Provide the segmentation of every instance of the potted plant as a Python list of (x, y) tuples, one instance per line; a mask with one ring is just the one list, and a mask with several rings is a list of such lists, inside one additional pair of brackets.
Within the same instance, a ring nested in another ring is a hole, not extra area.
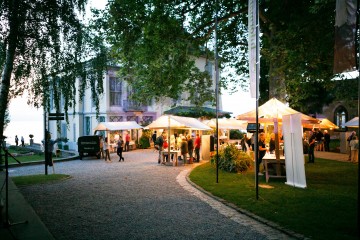
[(34, 142), (33, 137), (35, 136), (32, 134), (29, 135), (30, 139), (30, 146), (32, 146)]

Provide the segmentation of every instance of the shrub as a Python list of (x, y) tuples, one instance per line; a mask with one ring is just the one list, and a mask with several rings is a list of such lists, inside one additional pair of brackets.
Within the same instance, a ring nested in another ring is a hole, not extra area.
[[(251, 166), (252, 161), (250, 156), (249, 156), (244, 152), (237, 149), (234, 145), (230, 144), (223, 148), (224, 149), (219, 150), (219, 169), (221, 169), (228, 172), (233, 172), (237, 173), (242, 172), (246, 172)], [(217, 156), (216, 153), (211, 159), (211, 164), (216, 164), (216, 160)]]
[(230, 129), (230, 139), (242, 139), (244, 134), (244, 132), (243, 134), (240, 130), (236, 130), (232, 129), (231, 131)]
[(143, 135), (142, 135), (139, 140), (139, 148), (144, 149), (145, 149), (150, 147), (150, 143), (149, 138)]

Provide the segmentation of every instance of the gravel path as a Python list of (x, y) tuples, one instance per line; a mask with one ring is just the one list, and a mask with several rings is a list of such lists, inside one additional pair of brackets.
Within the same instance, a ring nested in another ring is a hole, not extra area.
[[(194, 188), (186, 180), (186, 174), (190, 171), (191, 166), (172, 167), (157, 165), (157, 153), (152, 150), (138, 150), (124, 153), (125, 162), (118, 162), (116, 154), (112, 154), (113, 163), (106, 163), (102, 160), (92, 159), (77, 160), (55, 164), (56, 173), (70, 174), (72, 178), (52, 184), (44, 184), (20, 188), (21, 192), (34, 209), (56, 239), (84, 239), (88, 240), (95, 239), (239, 239), (290, 239), (290, 237), (276, 230), (255, 221), (229, 208)], [(39, 166), (27, 166), (10, 169), (10, 176), (34, 174), (44, 174), (44, 165)], [(49, 168), (49, 174), (53, 170)]]

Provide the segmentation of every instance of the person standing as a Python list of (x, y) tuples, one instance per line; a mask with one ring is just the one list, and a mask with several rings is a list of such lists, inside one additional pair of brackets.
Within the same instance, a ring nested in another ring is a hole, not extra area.
[(194, 143), (191, 137), (191, 135), (188, 135), (188, 141), (187, 139), (188, 147), (189, 159), (189, 163), (193, 163), (193, 157)]
[(330, 141), (330, 135), (327, 130), (324, 130), (324, 150), (328, 152), (330, 151), (330, 145), (329, 147)]
[[(261, 133), (260, 136), (258, 143), (258, 163), (259, 175), (263, 175), (260, 171), (260, 166), (262, 162), (262, 160), (265, 155), (267, 150), (265, 142), (265, 133)], [(263, 170), (265, 169), (264, 167)]]
[(110, 147), (108, 143), (108, 139), (109, 138), (105, 137), (104, 146), (103, 144), (105, 155), (105, 161), (108, 162), (112, 162), (110, 158), (110, 154), (109, 147)]
[(356, 135), (354, 135), (350, 141), (351, 155), (351, 162), (355, 163), (358, 162), (358, 139)]
[(157, 136), (157, 131), (153, 131), (155, 132), (152, 134), (152, 140), (154, 144), (155, 147), (155, 144)]
[(314, 163), (315, 159), (314, 153), (315, 147), (316, 138), (316, 134), (315, 130), (312, 130), (311, 135), (309, 139), (309, 143), (308, 156), (308, 163)]
[(99, 139), (100, 137), (100, 144), (99, 142), (100, 148), (100, 156), (101, 158), (105, 158), (104, 153), (104, 141), (103, 136), (100, 135)]
[(125, 150), (126, 152), (129, 151), (130, 136), (128, 132), (125, 137)]
[[(47, 146), (46, 153), (45, 164), (48, 166), (53, 166), (53, 158), (54, 144), (58, 142), (59, 140), (60, 139), (52, 140), (51, 137), (51, 133), (49, 132), (48, 131), (46, 135), (47, 139), (47, 142), (46, 140)], [(45, 141), (42, 141), (43, 144), (45, 144)]]
[(349, 137), (347, 139), (349, 152), (349, 156), (348, 161), (351, 161), (351, 152), (350, 141), (352, 140), (353, 136), (356, 136), (356, 132), (354, 130)]
[(121, 160), (124, 161), (124, 157), (122, 155), (123, 150), (124, 142), (121, 135), (120, 137), (119, 135), (119, 139), (117, 143), (117, 154), (119, 157), (119, 163)]
[(275, 151), (275, 147), (276, 149), (275, 144), (276, 146), (275, 139), (275, 133), (271, 133), (270, 137), (269, 148), (270, 153), (273, 154)]
[(158, 160), (158, 164), (162, 163), (161, 162), (161, 156), (163, 148), (164, 139), (163, 135), (165, 134), (163, 132), (156, 140), (157, 144), (159, 147), (158, 152), (159, 150)]
[(194, 145), (195, 149), (196, 162), (199, 162), (200, 160), (200, 153), (201, 139), (198, 133), (197, 135), (196, 133), (196, 137)]
[(22, 147), (25, 147), (24, 138), (25, 137), (21, 136), (21, 143)]
[(316, 139), (317, 145), (316, 149), (317, 151), (321, 151), (325, 150), (322, 148), (324, 147), (323, 144), (323, 134), (319, 128), (316, 133)]
[(15, 137), (15, 142), (16, 146), (18, 146), (19, 140), (17, 134)]
[(186, 139), (183, 135), (181, 144), (180, 149), (181, 153), (184, 163), (185, 166), (187, 159), (188, 148), (188, 144)]

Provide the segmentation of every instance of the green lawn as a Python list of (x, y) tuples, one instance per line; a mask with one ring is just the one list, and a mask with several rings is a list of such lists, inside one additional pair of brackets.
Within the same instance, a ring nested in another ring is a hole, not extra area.
[(51, 174), (47, 175), (33, 175), (21, 176), (11, 177), (12, 181), (18, 186), (22, 186), (36, 184), (40, 184), (52, 182), (66, 179), (70, 178), (70, 175), (60, 174)]
[(259, 177), (260, 180), (259, 185), (268, 185), (274, 188), (259, 188), (259, 200), (256, 200), (256, 194), (254, 173), (252, 171), (245, 174), (239, 174), (229, 173), (219, 170), (219, 184), (216, 183), (216, 171), (215, 166), (208, 163), (199, 166), (192, 171), (189, 178), (195, 183), (212, 194), (235, 204), (239, 207), (278, 224), (289, 229), (313, 239), (358, 239), (356, 235), (357, 223), (357, 165), (349, 163), (320, 159), (317, 158), (315, 164), (306, 164), (306, 171), (307, 189), (300, 189), (286, 185), (284, 179), (270, 179), (267, 184), (264, 177)]

